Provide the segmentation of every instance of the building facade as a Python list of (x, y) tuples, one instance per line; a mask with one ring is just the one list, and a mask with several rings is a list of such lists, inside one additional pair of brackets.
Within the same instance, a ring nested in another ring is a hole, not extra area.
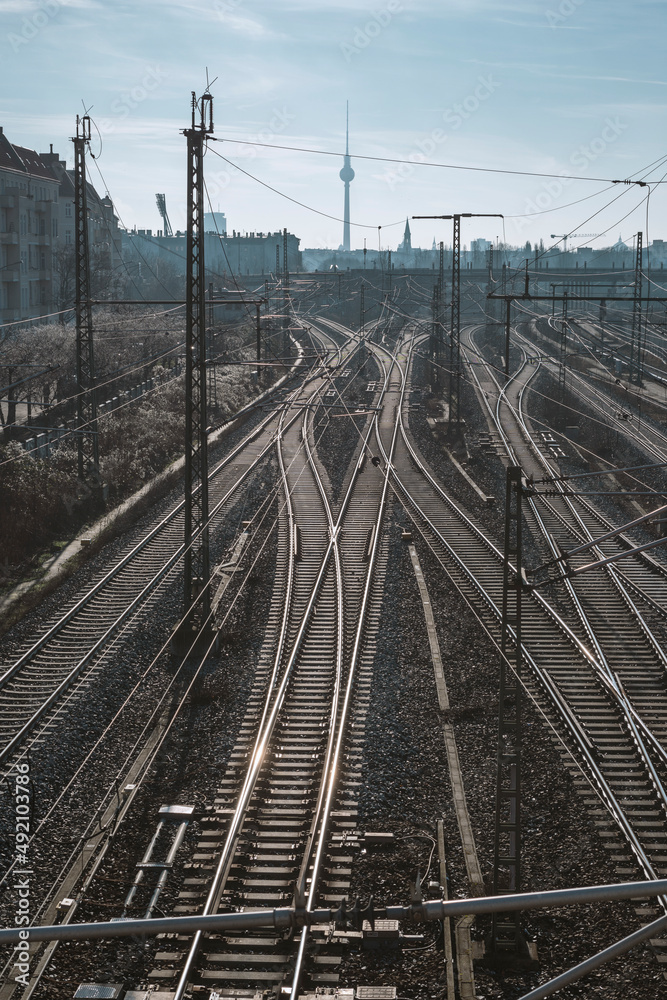
[(59, 236), (59, 183), (47, 165), (35, 151), (11, 144), (0, 126), (0, 323), (14, 322), (43, 315), (53, 310), (53, 251)]
[[(40, 153), (11, 143), (0, 125), (0, 325), (49, 315), (71, 307), (74, 300), (75, 250), (74, 173), (51, 147), (49, 153)], [(122, 236), (111, 200), (108, 196), (100, 197), (92, 184), (87, 183), (87, 199), (92, 288), (96, 296), (103, 297), (122, 262)]]
[[(234, 231), (222, 237), (210, 232), (204, 233), (204, 256), (208, 280), (218, 283), (231, 280), (232, 276), (261, 275), (268, 276), (275, 273), (277, 262), (279, 272), (284, 269), (284, 236), (282, 232), (242, 234)], [(185, 275), (186, 259), (186, 233), (179, 232), (170, 237), (154, 234), (149, 230), (134, 230), (123, 234), (124, 260), (142, 277), (148, 265), (155, 270), (156, 266), (163, 265), (176, 273)], [(303, 269), (298, 237), (287, 233), (287, 266), (292, 273)]]

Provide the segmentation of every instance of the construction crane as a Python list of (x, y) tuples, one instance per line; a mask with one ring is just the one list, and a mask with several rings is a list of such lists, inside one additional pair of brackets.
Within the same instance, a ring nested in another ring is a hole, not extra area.
[(157, 193), (155, 197), (159, 213), (161, 215), (163, 222), (163, 232), (164, 236), (174, 236), (167, 212), (166, 203), (166, 197), (164, 193)]
[(568, 238), (595, 238), (602, 234), (591, 234), (573, 233), (568, 234), (551, 234), (550, 237), (552, 239), (563, 239), (564, 243), (564, 251), (567, 252), (567, 242)]

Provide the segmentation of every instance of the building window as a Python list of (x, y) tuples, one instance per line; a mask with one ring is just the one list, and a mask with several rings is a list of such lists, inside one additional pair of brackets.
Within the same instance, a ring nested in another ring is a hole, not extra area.
[(46, 257), (44, 252), (43, 252), (41, 253), (40, 254), (40, 270), (44, 271), (46, 268)]
[(58, 222), (55, 218), (52, 221), (52, 234), (51, 232), (52, 237), (57, 238), (58, 234)]
[(67, 202), (65, 208), (65, 216), (67, 217), (71, 217), (72, 215), (72, 202)]
[(66, 245), (70, 245), (71, 243), (71, 231), (66, 229), (65, 234), (65, 241)]
[(20, 260), (21, 258), (21, 272), (26, 274), (27, 266), (27, 258), (26, 251), (21, 251)]
[(25, 214), (21, 214), (20, 219), (20, 235), (27, 235), (27, 219)]

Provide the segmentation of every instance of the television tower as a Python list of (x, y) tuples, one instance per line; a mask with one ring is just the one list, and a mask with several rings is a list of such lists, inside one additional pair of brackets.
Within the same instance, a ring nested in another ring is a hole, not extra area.
[(344, 209), (343, 250), (350, 251), (350, 209), (349, 192), (350, 182), (355, 178), (355, 172), (350, 163), (349, 146), (349, 102), (346, 102), (346, 150), (344, 158), (344, 165), (339, 175), (345, 186)]

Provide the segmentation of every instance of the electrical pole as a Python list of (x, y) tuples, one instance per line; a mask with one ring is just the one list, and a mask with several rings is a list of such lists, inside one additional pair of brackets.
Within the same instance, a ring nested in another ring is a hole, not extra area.
[(432, 329), (430, 341), (430, 351), (431, 367), (430, 380), (433, 392), (439, 384), (439, 362), (440, 358), (439, 345), (440, 303), (440, 285), (436, 283), (433, 289), (432, 312)]
[(558, 421), (559, 429), (562, 430), (565, 423), (565, 395), (566, 373), (567, 336), (568, 314), (568, 293), (566, 289), (563, 294), (562, 303), (561, 333), (560, 340), (560, 360), (558, 372), (558, 393), (559, 406)]
[(632, 325), (630, 349), (630, 379), (641, 387), (643, 382), (642, 375), (641, 340), (642, 310), (641, 302), (642, 288), (642, 232), (638, 232), (636, 239), (636, 252), (635, 277), (633, 295), (633, 304)]
[[(213, 325), (214, 321), (213, 290), (213, 283), (209, 281), (208, 290), (209, 305), (208, 310), (208, 328), (206, 334), (206, 354), (207, 358), (211, 358), (215, 356), (214, 347), (214, 340)], [(210, 365), (207, 370), (208, 390), (208, 401), (214, 409), (217, 408), (217, 375), (215, 365)], [(224, 344), (220, 345), (224, 348)]]
[(456, 406), (455, 419), (457, 428), (459, 427), (460, 417), (460, 400), (459, 396), (460, 382), (460, 228), (461, 216), (456, 214), (453, 218), (452, 267), (451, 322), (450, 333), (450, 362), (449, 385), (449, 425), (451, 430), (454, 413), (454, 404), (453, 389), (455, 380), (455, 394)]
[(99, 462), (95, 383), (94, 350), (90, 285), (89, 237), (88, 228), (87, 191), (85, 157), (86, 147), (91, 137), (91, 123), (88, 115), (76, 116), (76, 137), (72, 138), (75, 151), (75, 243), (76, 265), (76, 298), (75, 302), (76, 330), (77, 416), (78, 478), (84, 481), (88, 476), (99, 483)]
[(287, 229), (284, 227), (283, 234), (283, 339), (283, 354), (286, 364), (290, 354), (289, 326), (290, 314), (289, 275), (288, 258)]
[(505, 303), (506, 307), (505, 314), (505, 375), (509, 380), (510, 368), (510, 350), (511, 328), (511, 308), (512, 296), (505, 296)]
[(208, 509), (207, 380), (205, 297), (203, 158), (206, 139), (213, 131), (212, 96), (207, 91), (198, 102), (193, 91), (191, 128), (186, 130), (188, 164), (187, 205), (186, 370), (185, 490), (184, 529), (184, 603), (187, 638), (196, 634), (208, 621), (210, 610), (210, 575)]
[[(519, 892), (521, 884), (521, 683), (521, 599), (523, 579), (521, 532), (523, 482), (520, 466), (512, 466), (507, 469), (503, 577), (500, 682), (494, 848), (493, 891), (495, 895)], [(492, 930), (492, 951), (497, 955), (516, 955), (522, 948), (519, 913), (494, 914)], [(510, 563), (514, 556), (514, 569)]]
[(436, 216), (413, 216), (412, 219), (453, 219), (452, 268), (452, 290), (450, 344), (450, 362), (448, 400), (449, 412), (448, 417), (450, 435), (454, 421), (458, 430), (460, 426), (460, 392), (461, 376), (460, 353), (460, 227), (462, 218), (483, 217), (504, 217), (497, 213), (457, 213), (448, 215)]

